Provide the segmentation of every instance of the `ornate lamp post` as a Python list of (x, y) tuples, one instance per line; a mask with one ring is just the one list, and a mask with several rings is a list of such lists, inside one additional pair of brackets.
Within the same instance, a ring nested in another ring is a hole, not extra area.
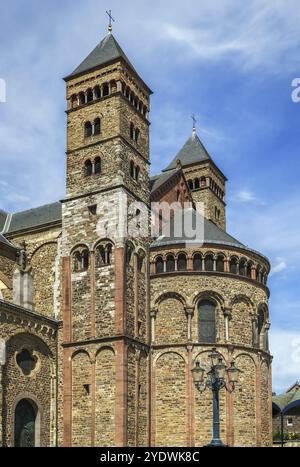
[(195, 360), (195, 366), (192, 371), (194, 381), (196, 389), (201, 393), (208, 389), (212, 389), (213, 401), (213, 440), (205, 447), (228, 447), (220, 440), (220, 425), (219, 402), (219, 391), (224, 387), (230, 394), (235, 390), (235, 385), (238, 381), (240, 370), (236, 368), (234, 362), (232, 362), (230, 367), (226, 367), (223, 358), (220, 353), (213, 347), (212, 352), (209, 356), (211, 360), (211, 366), (205, 380), (205, 369), (201, 367), (200, 360)]

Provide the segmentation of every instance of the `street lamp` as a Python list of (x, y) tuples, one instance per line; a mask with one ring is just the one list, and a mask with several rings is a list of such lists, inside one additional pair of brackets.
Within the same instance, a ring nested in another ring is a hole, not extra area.
[(238, 381), (240, 370), (235, 367), (235, 363), (233, 361), (228, 369), (220, 353), (214, 348), (209, 356), (211, 360), (211, 366), (205, 381), (205, 369), (201, 367), (200, 360), (195, 360), (195, 366), (192, 370), (194, 383), (197, 390), (202, 393), (208, 388), (212, 390), (213, 398), (213, 440), (205, 447), (228, 447), (220, 440), (220, 427), (219, 404), (219, 392), (223, 387), (230, 393), (234, 392), (235, 385)]

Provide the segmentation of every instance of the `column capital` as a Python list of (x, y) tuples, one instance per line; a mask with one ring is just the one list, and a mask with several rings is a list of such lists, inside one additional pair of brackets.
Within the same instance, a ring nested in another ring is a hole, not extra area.
[(193, 316), (194, 314), (194, 307), (185, 307), (185, 311), (187, 316)]
[(156, 316), (158, 312), (158, 309), (151, 309), (150, 313), (150, 317), (156, 319)]

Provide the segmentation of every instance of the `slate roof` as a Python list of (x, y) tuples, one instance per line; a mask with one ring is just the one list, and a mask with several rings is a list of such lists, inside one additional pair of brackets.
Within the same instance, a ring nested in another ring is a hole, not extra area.
[(180, 170), (176, 169), (173, 169), (169, 171), (161, 173), (151, 177), (150, 180), (150, 189), (151, 193), (155, 193), (153, 192), (155, 191), (166, 182), (174, 175)]
[(110, 32), (95, 48), (83, 61), (72, 73), (65, 78), (66, 81), (71, 78), (97, 68), (107, 63), (122, 57), (130, 67), (136, 72), (133, 66), (124, 52), (114, 37)]
[(0, 209), (0, 232), (2, 231), (5, 224), (6, 219), (7, 217), (7, 213), (4, 211)]
[(186, 166), (201, 162), (203, 161), (212, 160), (208, 152), (200, 140), (196, 133), (193, 134), (187, 141), (179, 152), (172, 161), (167, 167), (164, 171), (172, 170), (172, 169), (176, 168), (178, 158), (181, 162), (182, 166)]
[(298, 408), (298, 414), (300, 410), (300, 391), (298, 390), (294, 392), (289, 392), (284, 394), (278, 395), (272, 397), (273, 407), (278, 408), (283, 412), (287, 411), (288, 414), (289, 412), (289, 408), (293, 407), (289, 407), (291, 403), (293, 406), (294, 410)]
[[(191, 244), (198, 245), (209, 244), (226, 245), (251, 251), (262, 256), (262, 255), (254, 250), (251, 250), (239, 241), (217, 226), (211, 221), (205, 218), (191, 207), (180, 212), (175, 213), (174, 218), (166, 225), (165, 229), (166, 235), (159, 236), (151, 245), (152, 248), (180, 244)], [(189, 232), (189, 226), (193, 229), (198, 228), (193, 237), (191, 237), (191, 232)], [(178, 236), (178, 232), (183, 234)], [(182, 225), (185, 228), (181, 228)]]
[(43, 206), (28, 210), (12, 214), (10, 222), (6, 232), (4, 232), (5, 234), (41, 226), (55, 222), (61, 221), (62, 217), (62, 206), (60, 202), (54, 202), (56, 203), (48, 204)]
[(0, 247), (4, 245), (4, 247), (12, 249), (16, 249), (14, 250), (18, 249), (12, 244), (1, 234), (0, 235)]

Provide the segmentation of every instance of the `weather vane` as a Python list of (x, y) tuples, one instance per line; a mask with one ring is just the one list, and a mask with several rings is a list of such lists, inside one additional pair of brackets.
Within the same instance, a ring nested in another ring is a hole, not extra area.
[(107, 14), (109, 18), (109, 23), (108, 30), (111, 34), (112, 30), (112, 22), (115, 22), (115, 19), (112, 17), (111, 10), (107, 11), (106, 10), (106, 14)]

